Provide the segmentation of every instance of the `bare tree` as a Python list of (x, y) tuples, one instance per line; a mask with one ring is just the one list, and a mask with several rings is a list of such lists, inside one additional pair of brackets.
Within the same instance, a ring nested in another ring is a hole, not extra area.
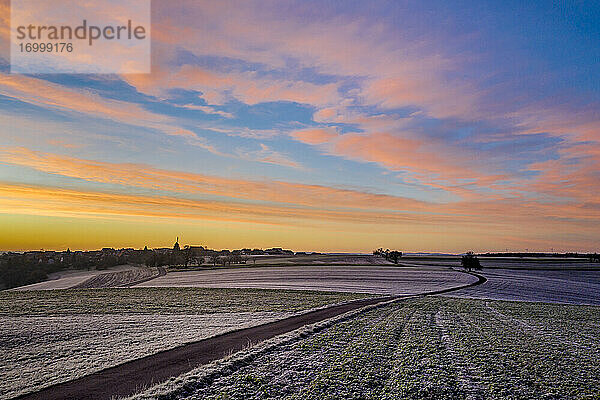
[(472, 251), (468, 251), (465, 255), (462, 256), (461, 260), (461, 264), (464, 269), (468, 271), (470, 271), (473, 269), (477, 270), (481, 270), (483, 268), (482, 267), (479, 260)]
[(373, 251), (373, 255), (382, 257), (389, 261), (393, 262), (398, 265), (398, 259), (402, 257), (403, 253), (400, 251), (392, 251), (388, 249), (384, 250), (383, 251), (383, 247)]
[(189, 245), (185, 245), (183, 253), (184, 267), (187, 268), (190, 263), (192, 259), (193, 253), (192, 255), (192, 250)]
[(389, 257), (388, 260), (393, 262), (396, 264), (398, 264), (398, 259), (402, 257), (402, 252), (398, 251), (391, 251), (388, 256)]

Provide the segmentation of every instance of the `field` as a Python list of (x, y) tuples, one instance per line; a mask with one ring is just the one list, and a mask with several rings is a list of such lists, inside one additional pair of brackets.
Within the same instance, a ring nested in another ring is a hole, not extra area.
[(29, 290), (44, 290), (63, 289), (67, 289), (82, 283), (91, 278), (104, 272), (103, 271), (91, 270), (75, 270), (73, 271), (62, 271), (50, 274), (48, 280), (28, 285), (15, 288), (10, 290), (26, 291)]
[(256, 289), (139, 288), (134, 289), (55, 290), (51, 291), (0, 291), (0, 399), (8, 399), (20, 393), (34, 391), (56, 383), (76, 378), (107, 367), (231, 330), (255, 325), (292, 315), (303, 310), (365, 297), (366, 295), (343, 293), (272, 291)]
[(153, 279), (164, 274), (164, 269), (142, 267), (139, 267), (128, 270), (99, 274), (70, 288), (74, 289), (91, 288), (99, 288), (122, 287), (130, 286)]
[[(482, 266), (486, 269), (517, 269), (570, 270), (581, 270), (586, 269), (600, 271), (600, 264), (596, 263), (591, 263), (587, 258), (536, 257), (479, 257)], [(401, 264), (407, 266), (452, 266), (459, 267), (461, 264), (461, 257), (452, 255), (446, 256), (416, 255), (403, 256), (400, 260)]]
[(48, 290), (78, 288), (93, 288), (116, 287), (128, 286), (148, 280), (161, 275), (161, 271), (156, 268), (152, 268), (128, 265), (122, 265), (106, 270), (88, 270), (62, 271), (51, 275), (49, 280), (13, 289), (18, 291), (35, 290)]
[(399, 302), (366, 312), (356, 317), (341, 321), (315, 333), (299, 335), (296, 340), (287, 340), (235, 363), (204, 367), (138, 395), (136, 399), (164, 398), (175, 399), (245, 399), (276, 398), (307, 399), (597, 399), (600, 392), (600, 311), (597, 307), (515, 302), (455, 299), (430, 297)]
[(380, 257), (373, 257), (372, 255), (358, 254), (312, 254), (308, 255), (284, 256), (249, 256), (248, 265), (317, 265), (321, 264), (332, 265), (391, 265), (392, 263)]
[(168, 287), (251, 288), (317, 290), (347, 292), (356, 292), (380, 294), (413, 294), (455, 287), (477, 281), (475, 277), (447, 268), (422, 268), (400, 267), (392, 265), (351, 266), (329, 265), (305, 265), (303, 266), (235, 268), (182, 272), (171, 272), (166, 275), (138, 285), (138, 287)]
[(600, 271), (537, 270), (518, 270), (496, 269), (491, 270), (485, 269), (481, 273), (489, 280), (482, 285), (453, 292), (448, 296), (457, 297), (487, 299), (528, 301), (575, 304), (600, 305)]
[[(437, 296), (402, 300), (365, 311), (355, 311), (268, 340), (137, 394), (137, 399), (243, 399), (250, 398), (331, 399), (599, 399), (600, 382), (600, 270), (555, 269), (565, 260), (545, 264), (535, 260), (510, 260), (510, 269), (500, 268), (506, 260), (486, 260), (497, 264), (480, 272), (488, 279), (484, 284)], [(34, 287), (49, 289), (69, 285), (69, 290), (13, 290), (0, 293), (0, 399), (9, 398), (164, 350), (240, 328), (253, 326), (323, 306), (375, 295), (406, 295), (456, 287), (473, 282), (477, 279), (449, 266), (457, 261), (456, 257), (411, 257), (402, 265), (386, 264), (371, 256), (313, 256), (295, 258), (265, 257), (256, 265), (176, 271), (158, 277), (158, 270), (121, 268), (103, 273), (67, 274)], [(122, 287), (149, 277), (154, 278), (131, 287)], [(96, 289), (72, 289), (79, 286)]]

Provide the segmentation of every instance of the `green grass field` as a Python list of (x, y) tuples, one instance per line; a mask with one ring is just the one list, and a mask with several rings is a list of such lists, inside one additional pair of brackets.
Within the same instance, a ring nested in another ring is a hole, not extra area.
[(367, 312), (357, 317), (341, 322), (301, 340), (279, 346), (273, 350), (258, 356), (249, 364), (212, 380), (183, 381), (186, 395), (171, 391), (169, 399), (253, 399), (274, 398), (299, 399), (599, 399), (600, 388), (600, 308), (592, 306), (575, 306), (535, 303), (471, 300), (430, 297), (400, 302)]
[(0, 315), (9, 316), (38, 316), (81, 314), (191, 314), (253, 312), (271, 311), (276, 312), (293, 312), (371, 296), (366, 294), (308, 291), (251, 289), (176, 288), (120, 288), (110, 289), (57, 290), (45, 291), (0, 291)]

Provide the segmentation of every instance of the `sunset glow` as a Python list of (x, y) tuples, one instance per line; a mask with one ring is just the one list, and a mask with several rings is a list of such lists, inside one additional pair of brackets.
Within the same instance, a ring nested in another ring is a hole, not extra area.
[(381, 246), (413, 251), (597, 251), (600, 246), (600, 83), (598, 76), (600, 7), (578, 2), (568, 6), (515, 2), (420, 2), (202, 1), (152, 2), (152, 73), (115, 75), (22, 75), (9, 73), (9, 1), (1, 0), (0, 13), (0, 250), (170, 246), (177, 235), (184, 244), (203, 244), (212, 248), (284, 247), (296, 250), (366, 252)]

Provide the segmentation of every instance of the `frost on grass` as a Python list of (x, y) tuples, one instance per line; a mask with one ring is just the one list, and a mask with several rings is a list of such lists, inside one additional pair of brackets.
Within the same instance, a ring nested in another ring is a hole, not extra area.
[(72, 288), (105, 288), (130, 286), (160, 276), (160, 272), (157, 268), (137, 267), (129, 270), (103, 273), (92, 277), (85, 281), (73, 286)]
[(241, 268), (213, 270), (174, 272), (138, 285), (138, 287), (199, 287), (230, 288), (234, 287), (280, 289), (311, 290), (398, 295), (408, 295), (453, 288), (478, 281), (475, 277), (447, 268), (402, 267), (390, 265), (351, 266), (329, 265), (305, 265), (299, 266)]
[(254, 399), (271, 398), (306, 399), (596, 399), (600, 389), (600, 315), (598, 307), (438, 298), (414, 299), (378, 308), (324, 327), (289, 335), (276, 343), (243, 352), (227, 361), (219, 361), (133, 397), (137, 399)]
[(22, 391), (30, 391), (92, 373), (98, 370), (187, 343), (223, 333), (227, 331), (256, 325), (288, 316), (291, 313), (272, 312), (242, 313), (195, 315), (110, 315), (112, 314), (39, 317), (0, 317), (0, 347), (0, 398), (9, 398)]
[(484, 269), (482, 273), (488, 281), (481, 285), (463, 289), (448, 294), (447, 296), (452, 297), (521, 301), (533, 301), (557, 303), (574, 304), (600, 305), (600, 271), (585, 271), (551, 270), (520, 270), (498, 269), (490, 270)]
[(106, 270), (66, 270), (50, 273), (46, 281), (36, 283), (11, 289), (15, 291), (42, 290), (67, 289), (75, 287), (85, 288), (100, 287), (111, 287), (128, 286), (159, 275), (158, 268), (141, 267), (129, 265), (120, 265)]
[(0, 315), (15, 316), (86, 314), (136, 314), (192, 314), (271, 311), (278, 312), (293, 312), (370, 296), (363, 294), (308, 291), (250, 289), (180, 288), (114, 288), (107, 289), (56, 290), (50, 291), (0, 291)]
[(47, 386), (72, 379), (137, 358), (232, 330), (256, 325), (286, 317), (305, 310), (364, 297), (360, 295), (330, 293), (228, 289), (109, 289), (12, 292), (0, 292), (0, 399), (7, 399), (22, 393), (35, 391)]

